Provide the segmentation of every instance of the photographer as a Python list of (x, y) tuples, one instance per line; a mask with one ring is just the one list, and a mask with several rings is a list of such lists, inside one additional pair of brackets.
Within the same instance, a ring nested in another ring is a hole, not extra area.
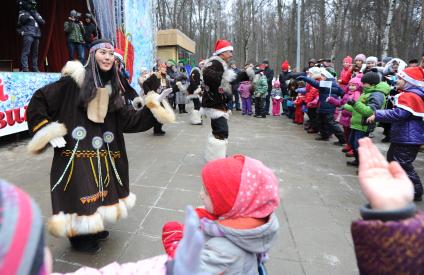
[(72, 10), (68, 19), (64, 24), (64, 31), (67, 37), (67, 45), (69, 53), (69, 60), (74, 60), (74, 56), (75, 50), (77, 51), (78, 59), (82, 64), (84, 61), (84, 48), (83, 46), (84, 42), (84, 38), (83, 36), (85, 32), (83, 24), (80, 20), (81, 14), (74, 10)]
[(19, 13), (17, 26), (17, 30), (18, 34), (22, 36), (23, 41), (22, 45), (21, 60), (21, 66), (23, 72), (29, 72), (28, 57), (32, 49), (32, 68), (34, 72), (39, 72), (38, 65), (38, 53), (39, 41), (41, 34), (40, 25), (43, 25), (45, 22), (38, 12), (36, 10), (36, 6), (37, 4), (35, 0), (31, 0), (27, 1), (19, 1)]
[(84, 31), (84, 40), (85, 44), (84, 45), (87, 50), (89, 50), (90, 46), (93, 41), (97, 39), (97, 27), (95, 23), (93, 22), (93, 18), (92, 14), (88, 13), (85, 14)]

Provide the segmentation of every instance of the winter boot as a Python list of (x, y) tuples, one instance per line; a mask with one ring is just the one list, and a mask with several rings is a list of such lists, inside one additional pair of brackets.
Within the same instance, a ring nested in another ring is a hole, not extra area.
[(351, 150), (345, 153), (346, 158), (347, 157), (354, 157), (355, 156), (353, 150)]
[(206, 162), (221, 158), (225, 158), (226, 156), (227, 143), (228, 143), (227, 139), (217, 139), (212, 135), (210, 136), (209, 136), (204, 155)]
[(80, 235), (73, 237), (69, 238), (72, 248), (77, 251), (92, 254), (97, 254), (101, 249), (98, 243), (98, 241), (95, 237), (95, 234), (89, 234), (87, 235)]
[(202, 125), (202, 120), (201, 115), (199, 110), (193, 110), (190, 115), (190, 120), (191, 124), (196, 125)]
[(358, 152), (354, 150), (353, 152), (354, 154), (355, 160), (346, 162), (347, 166), (349, 166), (358, 167), (359, 165), (359, 157)]
[(347, 144), (342, 148), (342, 152), (346, 153), (347, 152), (351, 151), (352, 149), (349, 144)]
[(419, 182), (414, 184), (414, 201), (422, 201), (423, 190), (423, 186), (422, 186), (421, 182)]

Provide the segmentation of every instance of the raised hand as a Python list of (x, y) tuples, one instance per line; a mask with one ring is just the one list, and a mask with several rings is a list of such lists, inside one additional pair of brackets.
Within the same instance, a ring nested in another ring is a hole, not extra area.
[(158, 96), (158, 101), (160, 102), (164, 100), (172, 91), (173, 90), (172, 88), (168, 88), (168, 89), (163, 90), (159, 97)]
[(186, 211), (185, 224), (183, 238), (180, 242), (177, 249), (175, 257), (174, 272), (173, 274), (181, 275), (184, 274), (199, 274), (200, 260), (200, 253), (203, 247), (204, 243), (204, 238), (203, 234), (200, 230), (200, 224), (199, 219), (192, 206), (187, 206)]
[(66, 143), (65, 139), (62, 137), (58, 137), (53, 139), (48, 142), (53, 146), (51, 147), (57, 148), (55, 147), (60, 148), (61, 148), (65, 147)]
[(397, 162), (388, 163), (386, 160), (369, 138), (364, 138), (359, 140), (359, 181), (361, 189), (373, 209), (382, 210), (392, 210), (405, 207), (408, 203), (412, 202), (414, 194), (414, 189), (412, 183), (405, 172)]
[(367, 123), (371, 124), (374, 123), (375, 119), (375, 114), (371, 115), (371, 116), (367, 118)]

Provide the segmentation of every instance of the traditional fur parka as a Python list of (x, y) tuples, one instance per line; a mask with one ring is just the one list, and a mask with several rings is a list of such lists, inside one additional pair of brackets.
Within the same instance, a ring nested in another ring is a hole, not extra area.
[[(104, 222), (112, 222), (127, 216), (127, 210), (134, 206), (136, 197), (129, 189), (129, 173), (128, 162), (123, 134), (145, 131), (153, 127), (156, 120), (162, 123), (167, 123), (175, 121), (175, 115), (168, 103), (163, 102), (163, 106), (158, 102), (159, 95), (153, 91), (148, 92), (145, 98), (145, 105), (142, 109), (137, 111), (128, 106), (112, 109), (107, 105), (98, 104), (98, 108), (107, 110), (101, 122), (93, 122), (89, 117), (89, 110), (80, 105), (80, 97), (86, 73), (91, 73), (90, 69), (86, 69), (77, 61), (69, 61), (63, 69), (61, 79), (36, 91), (28, 105), (27, 116), (29, 130), (33, 137), (28, 146), (28, 150), (35, 154), (44, 151), (52, 139), (63, 137), (66, 142), (65, 148), (54, 148), (54, 154), (50, 176), (50, 181), (53, 215), (48, 222), (48, 229), (54, 236), (69, 237), (85, 234), (93, 234), (104, 230)], [(110, 94), (112, 90), (111, 85), (106, 84), (105, 88)]]
[[(227, 111), (227, 102), (230, 96), (232, 95), (231, 82), (236, 80), (239, 82), (247, 80), (254, 77), (254, 72), (252, 68), (250, 68), (242, 72), (237, 76), (224, 60), (218, 56), (214, 56), (205, 61), (205, 66), (202, 72), (205, 88), (202, 100), (202, 107), (206, 110), (206, 114), (212, 118), (224, 116)], [(207, 114), (212, 112), (205, 109), (214, 109), (218, 112), (213, 111), (214, 114)]]

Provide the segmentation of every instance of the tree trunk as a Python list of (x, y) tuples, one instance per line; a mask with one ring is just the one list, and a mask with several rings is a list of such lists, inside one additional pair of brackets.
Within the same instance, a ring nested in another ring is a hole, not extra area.
[(321, 58), (326, 58), (329, 56), (323, 56), (326, 55), (325, 47), (326, 31), (326, 17), (325, 0), (320, 0), (319, 3), (319, 7), (318, 9), (320, 17), (320, 25), (319, 29), (320, 33), (319, 38), (319, 45), (320, 49), (319, 50), (319, 54)]
[(340, 25), (340, 21), (341, 17), (339, 16), (340, 8), (340, 0), (335, 0), (334, 3), (334, 23), (332, 31), (332, 37), (331, 44), (332, 42), (331, 59), (333, 63), (336, 57), (337, 42), (338, 32), (338, 28)]
[(388, 14), (385, 26), (383, 40), (383, 45), (382, 56), (385, 57), (388, 55), (389, 43), (390, 28), (392, 23), (393, 16), (393, 12), (395, 8), (396, 4), (396, 0), (390, 0), (389, 5)]

